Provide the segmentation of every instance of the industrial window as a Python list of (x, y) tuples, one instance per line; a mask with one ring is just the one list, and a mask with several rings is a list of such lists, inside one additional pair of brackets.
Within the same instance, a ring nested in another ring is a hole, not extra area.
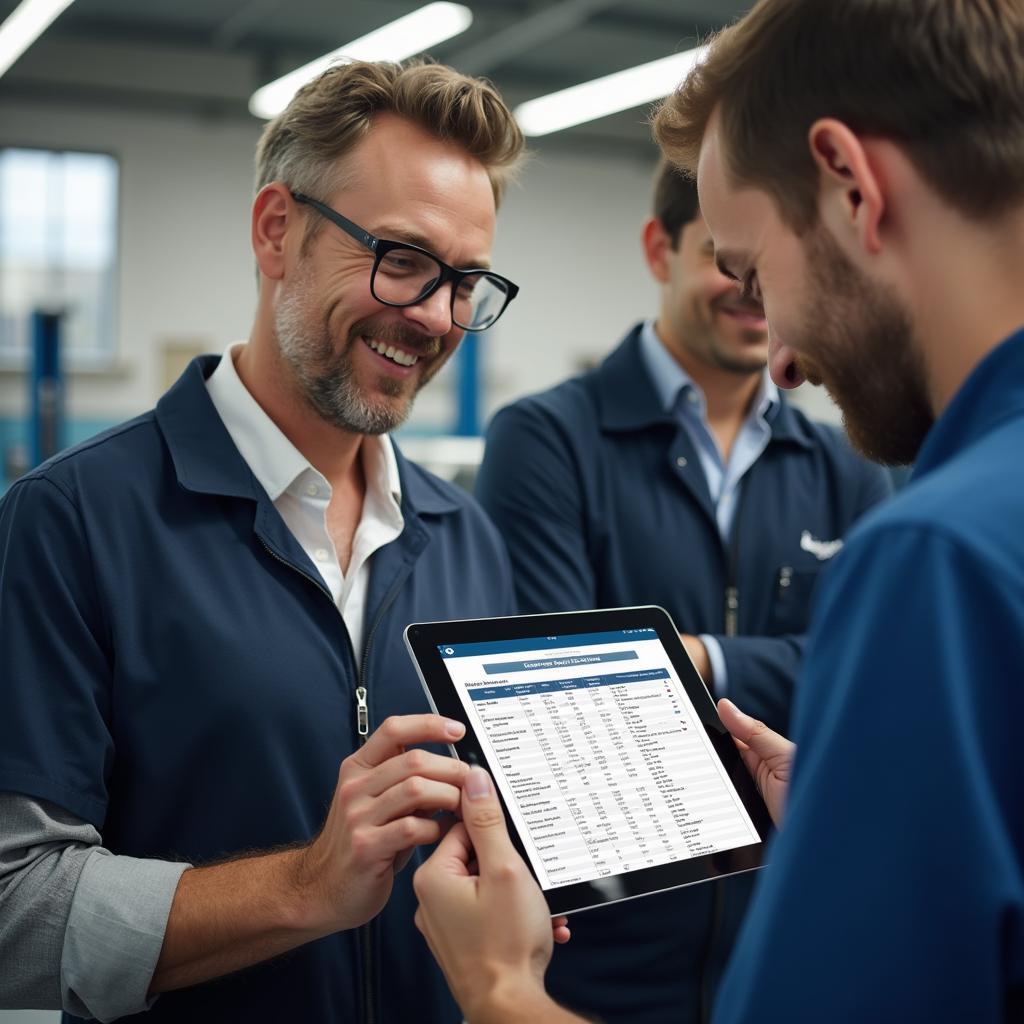
[(116, 351), (116, 313), (115, 292), (118, 228), (118, 162), (108, 154), (0, 147), (0, 366), (26, 368), (32, 344), (30, 319), (34, 310), (61, 311), (62, 360), (67, 368), (101, 368), (114, 362)]

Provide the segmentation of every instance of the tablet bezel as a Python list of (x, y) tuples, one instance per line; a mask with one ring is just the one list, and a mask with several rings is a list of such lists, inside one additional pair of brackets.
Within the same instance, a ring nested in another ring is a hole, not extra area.
[[(553, 916), (571, 913), (755, 869), (762, 865), (764, 845), (772, 826), (770, 817), (729, 733), (721, 723), (712, 698), (688, 656), (668, 613), (657, 605), (624, 608), (411, 624), (404, 630), (405, 641), (434, 712), (459, 721), (466, 725), (466, 737), (449, 747), (456, 758), (471, 764), (479, 764), (495, 776), (439, 651), (440, 645), (494, 642), (635, 629), (654, 629), (697, 713), (699, 719), (761, 838), (754, 844), (542, 891)], [(498, 786), (497, 788), (514, 845), (536, 878), (532, 865)]]

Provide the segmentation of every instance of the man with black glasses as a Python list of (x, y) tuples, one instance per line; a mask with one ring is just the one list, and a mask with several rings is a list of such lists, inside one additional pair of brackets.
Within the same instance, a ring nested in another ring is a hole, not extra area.
[[(814, 584), (854, 521), (890, 490), (886, 473), (856, 456), (838, 429), (810, 421), (782, 397), (766, 372), (768, 333), (762, 308), (715, 267), (713, 240), (699, 210), (696, 186), (664, 162), (656, 174), (652, 213), (642, 231), (644, 257), (661, 294), (657, 317), (638, 324), (596, 370), (501, 411), (492, 422), (476, 492), (508, 543), (521, 610), (528, 612), (655, 603), (669, 610), (699, 671), (717, 696), (727, 695), (778, 730), (787, 730)], [(574, 941), (556, 951), (548, 977), (550, 990), (569, 1005), (621, 1024), (695, 1024), (706, 1017), (753, 886), (752, 875), (585, 913), (574, 924)]]
[(464, 767), (445, 756), (412, 748), (461, 736), (461, 728), (429, 714), (399, 633), (410, 620), (513, 611), (511, 575), (500, 537), (469, 497), (404, 460), (387, 435), (407, 416), (415, 395), (450, 358), (465, 331), (492, 327), (518, 289), (488, 266), (498, 201), (520, 154), (523, 138), (492, 88), (440, 66), (355, 63), (334, 68), (305, 88), (265, 130), (258, 149), (252, 240), (260, 277), (256, 318), (248, 342), (194, 362), (153, 411), (55, 458), (13, 485), (0, 511), (0, 1006), (53, 1007), (106, 1020), (146, 1010), (155, 1021), (457, 1021), (462, 1019), (412, 922), (414, 905), (405, 864), (442, 833), (434, 812), (457, 807)]

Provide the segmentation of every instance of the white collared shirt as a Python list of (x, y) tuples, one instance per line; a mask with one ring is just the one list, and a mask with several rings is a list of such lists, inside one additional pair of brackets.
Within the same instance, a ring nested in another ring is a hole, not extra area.
[(729, 459), (725, 460), (707, 420), (706, 401), (702, 389), (677, 362), (658, 335), (652, 319), (642, 325), (640, 346), (643, 359), (666, 412), (672, 413), (686, 430), (697, 453), (708, 487), (723, 543), (727, 546), (744, 476), (763, 453), (771, 439), (770, 417), (779, 404), (778, 388), (772, 381), (766, 367), (762, 372), (759, 387), (734, 443)]
[(354, 535), (348, 571), (344, 574), (327, 527), (326, 515), (333, 491), (325, 477), (297, 450), (251, 395), (238, 376), (234, 361), (242, 343), (230, 345), (207, 383), (208, 393), (233, 442), (323, 580), (344, 619), (358, 666), (364, 640), (366, 602), (372, 554), (399, 537), (405, 525), (400, 506), (401, 490), (396, 457), (389, 436), (365, 436), (360, 448), (366, 486), (361, 518)]

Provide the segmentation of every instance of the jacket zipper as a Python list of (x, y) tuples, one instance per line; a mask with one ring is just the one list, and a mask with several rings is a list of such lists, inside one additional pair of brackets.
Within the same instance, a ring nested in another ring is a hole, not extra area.
[(367, 689), (363, 686), (357, 686), (355, 691), (357, 706), (357, 731), (360, 738), (360, 746), (365, 743), (369, 732), (369, 718), (367, 700)]
[[(355, 690), (356, 704), (357, 742), (359, 747), (364, 746), (369, 734), (369, 722), (368, 693), (364, 684), (370, 640), (384, 612), (394, 599), (401, 582), (401, 578), (389, 593), (367, 637), (360, 666), (357, 670), (359, 674)], [(376, 1024), (375, 975), (372, 953), (372, 921), (358, 928), (358, 937), (362, 960), (363, 1024)], [(329, 599), (341, 617), (333, 596), (323, 583), (279, 555), (260, 537), (260, 542), (271, 557), (308, 580)], [(346, 634), (350, 650), (355, 661), (350, 637)]]
[(735, 582), (730, 582), (725, 591), (725, 636), (732, 637), (737, 636), (738, 630), (739, 592)]
[[(727, 580), (724, 595), (724, 632), (727, 637), (738, 636), (740, 598), (737, 578), (739, 561), (739, 538), (742, 514), (750, 484), (749, 477), (745, 482), (733, 517), (731, 533), (726, 550), (727, 568)], [(724, 897), (723, 882), (715, 885), (713, 897), (712, 920), (708, 938), (707, 951), (702, 971), (700, 1003), (700, 1020), (705, 1024), (711, 1019), (713, 1000), (710, 982), (710, 964), (724, 915)]]

